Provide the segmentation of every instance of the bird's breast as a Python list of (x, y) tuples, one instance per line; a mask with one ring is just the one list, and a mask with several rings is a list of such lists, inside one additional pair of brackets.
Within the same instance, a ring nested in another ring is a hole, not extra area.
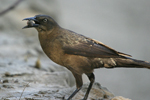
[(63, 49), (62, 51), (62, 46), (60, 42), (56, 40), (52, 41), (49, 39), (43, 39), (39, 41), (41, 42), (40, 43), (43, 50), (48, 57), (53, 61), (58, 64), (63, 66), (62, 59), (64, 58), (62, 58), (64, 54)]

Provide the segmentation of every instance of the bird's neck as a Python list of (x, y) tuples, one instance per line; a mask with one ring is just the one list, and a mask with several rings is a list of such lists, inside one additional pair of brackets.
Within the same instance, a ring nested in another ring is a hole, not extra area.
[(40, 43), (43, 49), (44, 48), (48, 45), (46, 44), (48, 44), (56, 38), (59, 34), (59, 32), (58, 32), (60, 28), (59, 27), (55, 27), (55, 28), (49, 31), (42, 31), (38, 32), (38, 35)]
[(46, 39), (48, 39), (54, 36), (55, 34), (55, 32), (53, 31), (57, 30), (57, 26), (56, 28), (52, 28), (51, 30), (47, 31), (46, 30), (42, 31), (38, 31), (39, 40), (42, 41)]

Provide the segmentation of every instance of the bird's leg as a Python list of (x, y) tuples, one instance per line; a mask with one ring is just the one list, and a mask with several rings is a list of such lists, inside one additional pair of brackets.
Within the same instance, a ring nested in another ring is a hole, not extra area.
[(90, 81), (90, 83), (86, 93), (83, 99), (83, 100), (87, 100), (89, 93), (95, 80), (95, 77), (93, 73), (89, 74), (87, 74), (88, 77)]
[(67, 100), (71, 100), (74, 96), (81, 88), (80, 86), (80, 88), (76, 88), (76, 90), (71, 94)]
[(83, 83), (82, 78), (82, 76), (75, 73), (73, 73), (74, 76), (76, 80), (76, 87), (77, 87), (75, 91), (71, 94), (67, 100), (71, 100), (82, 87)]

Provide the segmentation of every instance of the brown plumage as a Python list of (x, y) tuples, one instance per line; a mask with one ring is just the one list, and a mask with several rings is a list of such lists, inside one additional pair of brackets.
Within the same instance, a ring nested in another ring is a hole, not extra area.
[(59, 26), (50, 16), (44, 15), (37, 15), (34, 17), (26, 18), (23, 20), (28, 20), (27, 24), (28, 25), (23, 28), (31, 28), (33, 27), (37, 29), (41, 46), (43, 50), (50, 59), (56, 63), (65, 67), (71, 71), (75, 78), (76, 82), (76, 86), (77, 88), (68, 99), (69, 100), (80, 90), (83, 84), (82, 79), (82, 74), (85, 73), (88, 77), (90, 81), (90, 84), (84, 97), (84, 100), (88, 99), (87, 98), (95, 78), (93, 71), (96, 68), (103, 68), (101, 67), (110, 68), (120, 67), (133, 68), (149, 68), (150, 70), (150, 63), (148, 62), (137, 60), (130, 58), (131, 56), (127, 54), (119, 52), (107, 46), (100, 42), (95, 40), (76, 33), (72, 31), (65, 29)]

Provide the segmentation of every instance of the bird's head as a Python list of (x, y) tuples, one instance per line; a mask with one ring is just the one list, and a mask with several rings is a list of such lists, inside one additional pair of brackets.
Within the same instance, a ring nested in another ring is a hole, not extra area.
[(55, 26), (59, 26), (58, 25), (50, 16), (46, 15), (36, 15), (36, 16), (23, 19), (24, 20), (29, 20), (27, 22), (27, 26), (23, 27), (23, 29), (28, 28), (36, 28), (38, 32), (46, 31), (50, 31), (54, 29)]

